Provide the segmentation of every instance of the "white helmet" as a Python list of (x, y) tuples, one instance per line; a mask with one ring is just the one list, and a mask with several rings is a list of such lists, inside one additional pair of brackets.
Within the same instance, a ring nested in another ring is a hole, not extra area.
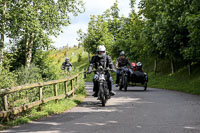
[[(106, 49), (104, 45), (100, 45), (99, 47), (98, 45), (97, 52), (97, 53), (99, 57), (102, 57), (106, 55)], [(101, 54), (99, 54), (100, 50), (101, 52), (105, 52)]]

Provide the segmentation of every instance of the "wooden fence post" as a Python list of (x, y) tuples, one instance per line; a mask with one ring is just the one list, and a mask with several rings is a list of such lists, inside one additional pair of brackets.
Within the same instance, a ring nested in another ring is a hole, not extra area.
[[(41, 101), (43, 98), (43, 87), (41, 85), (39, 88), (39, 100)], [(39, 105), (39, 109), (41, 112), (42, 108), (42, 105)]]
[[(58, 96), (57, 89), (57, 84), (54, 84), (54, 96)], [(56, 103), (58, 103), (58, 100), (56, 100)]]
[(74, 96), (74, 91), (73, 82), (73, 78), (71, 81), (71, 84), (72, 96)]
[(68, 90), (67, 85), (67, 81), (64, 82), (65, 88), (65, 95), (67, 95)]
[[(5, 95), (3, 96), (4, 110), (7, 111), (8, 111), (8, 106), (7, 95)], [(6, 119), (7, 121), (11, 120), (9, 118), (10, 112), (9, 114), (7, 114)]]
[(6, 111), (8, 111), (8, 106), (7, 95), (4, 95), (3, 97), (4, 109)]
[(39, 87), (39, 100), (41, 101), (43, 98), (43, 87)]

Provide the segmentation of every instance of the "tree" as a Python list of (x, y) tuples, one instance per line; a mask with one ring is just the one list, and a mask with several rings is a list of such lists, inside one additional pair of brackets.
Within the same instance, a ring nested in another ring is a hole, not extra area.
[(92, 15), (90, 19), (90, 21), (88, 25), (88, 32), (84, 34), (84, 33), (78, 34), (81, 35), (79, 40), (83, 41), (81, 42), (85, 50), (89, 53), (96, 54), (96, 50), (99, 45), (105, 45), (109, 53), (113, 43), (113, 37), (111, 33), (109, 33), (108, 28), (108, 24), (106, 23), (101, 15), (96, 16)]
[(189, 39), (189, 33), (187, 29), (183, 24), (182, 21), (183, 17), (182, 17), (185, 10), (190, 2), (191, 1), (174, 1), (170, 0), (168, 1), (146, 0), (142, 0), (141, 3), (141, 14), (148, 20), (147, 23), (148, 23), (152, 26), (148, 31), (152, 34), (152, 38), (153, 44), (156, 44), (156, 46), (152, 48), (158, 49), (157, 50), (161, 53), (160, 55), (164, 54), (165, 58), (171, 60), (171, 68), (173, 74), (175, 72), (174, 63), (177, 59), (181, 59), (182, 57), (180, 51), (181, 47), (188, 45)]
[(17, 1), (10, 1), (8, 2), (12, 4), (9, 8), (9, 15), (8, 20), (10, 21), (6, 23), (7, 31), (7, 35), (13, 42), (17, 40), (24, 40), (24, 41), (26, 56), (25, 66), (29, 67), (31, 62), (32, 56), (32, 51), (36, 41), (42, 42), (40, 47), (44, 47), (48, 48), (50, 44), (50, 40), (49, 36), (52, 35), (56, 36), (62, 31), (61, 28), (62, 26), (66, 26), (70, 24), (70, 20), (69, 13), (72, 13), (73, 15), (77, 15), (78, 13), (83, 12), (83, 2), (80, 0), (56, 0), (58, 1), (52, 0), (31, 0), (27, 1), (19, 0)]
[(1, 19), (0, 26), (1, 27), (0, 34), (0, 65), (2, 65), (3, 57), (3, 51), (5, 46), (4, 45), (5, 30), (6, 15), (7, 5), (7, 4), (6, 0), (1, 0), (0, 3), (0, 21)]

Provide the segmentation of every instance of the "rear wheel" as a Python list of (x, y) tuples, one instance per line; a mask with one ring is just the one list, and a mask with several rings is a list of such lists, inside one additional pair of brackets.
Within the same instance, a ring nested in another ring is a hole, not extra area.
[(147, 89), (147, 83), (145, 81), (144, 86), (144, 91), (148, 90)]

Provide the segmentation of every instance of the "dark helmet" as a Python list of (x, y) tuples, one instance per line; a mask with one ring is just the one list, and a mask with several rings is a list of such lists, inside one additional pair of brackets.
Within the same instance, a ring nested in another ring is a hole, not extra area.
[(121, 51), (120, 54), (120, 56), (125, 56), (125, 52), (123, 51)]

